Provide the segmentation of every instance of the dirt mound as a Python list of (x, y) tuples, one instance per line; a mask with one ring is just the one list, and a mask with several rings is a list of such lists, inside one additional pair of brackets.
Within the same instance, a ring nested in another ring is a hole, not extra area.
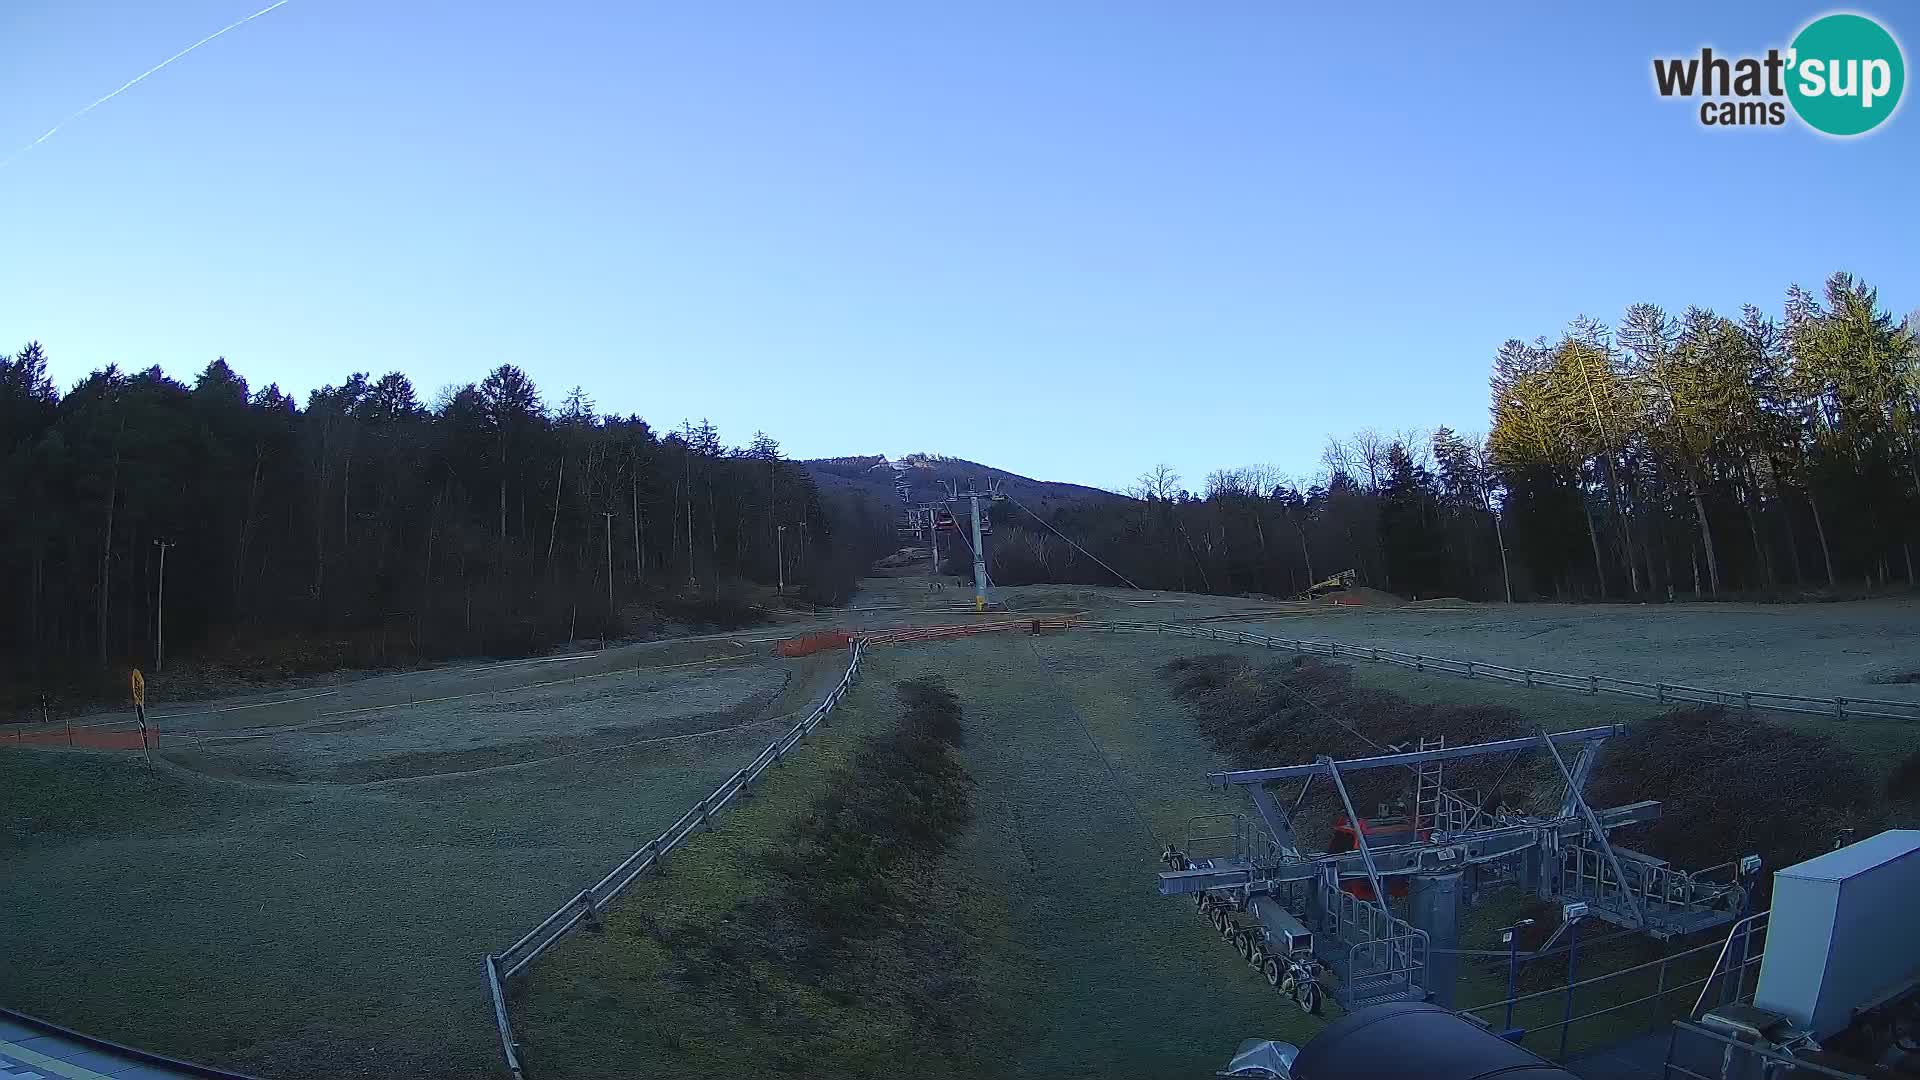
[[(1607, 743), (1586, 795), (1595, 807), (1652, 799), (1663, 802), (1662, 819), (1650, 825), (1615, 834), (1622, 842), (1688, 869), (1701, 869), (1757, 852), (1771, 871), (1826, 851), (1845, 829), (1866, 836), (1885, 821), (1879, 790), (1854, 753), (1832, 740), (1714, 708), (1695, 708), (1650, 718)], [(1355, 758), (1436, 735), (1459, 745), (1533, 733), (1537, 727), (1518, 713), (1496, 706), (1429, 705), (1354, 684), (1351, 668), (1309, 658), (1258, 664), (1236, 656), (1217, 654), (1177, 658), (1162, 669), (1197, 725), (1236, 768), (1308, 763), (1321, 754)], [(1478, 789), (1483, 799), (1546, 812), (1563, 789), (1555, 767), (1539, 754), (1448, 763), (1445, 782), (1455, 790)], [(1376, 770), (1348, 776), (1347, 783), (1362, 814), (1403, 796), (1408, 774), (1400, 770)], [(1335, 809), (1324, 792), (1308, 799), (1324, 821)]]
[(1391, 608), (1404, 606), (1409, 602), (1400, 596), (1380, 590), (1362, 586), (1357, 586), (1328, 593), (1321, 599), (1325, 602), (1340, 606)]
[(773, 652), (781, 657), (802, 657), (825, 651), (840, 651), (846, 648), (851, 638), (850, 634), (843, 630), (830, 630), (784, 640), (775, 645)]
[[(1182, 700), (1208, 740), (1240, 769), (1307, 763), (1324, 753), (1340, 759), (1378, 754), (1385, 747), (1416, 744), (1421, 737), (1445, 736), (1448, 745), (1463, 745), (1530, 733), (1534, 728), (1519, 713), (1494, 705), (1421, 705), (1389, 692), (1356, 685), (1351, 668), (1304, 657), (1258, 664), (1230, 654), (1179, 657), (1162, 668), (1175, 696)], [(1522, 758), (1509, 772), (1503, 757), (1449, 764), (1446, 783), (1457, 790), (1476, 789), (1488, 798), (1523, 804), (1549, 764)], [(1401, 770), (1373, 770), (1352, 775), (1347, 781), (1357, 807), (1364, 814), (1400, 798), (1411, 774)], [(1317, 784), (1307, 805), (1328, 817), (1334, 812), (1334, 796)]]
[(925, 549), (915, 548), (904, 548), (875, 562), (873, 566), (880, 569), (891, 569), (903, 567), (916, 563), (925, 563), (929, 557), (928, 553)]
[(1769, 873), (1830, 849), (1844, 829), (1868, 835), (1883, 820), (1874, 782), (1855, 754), (1833, 741), (1716, 708), (1675, 710), (1608, 741), (1587, 795), (1598, 806), (1652, 798), (1663, 802), (1660, 821), (1617, 834), (1625, 843), (1690, 869), (1716, 865), (1749, 853), (1760, 854)]

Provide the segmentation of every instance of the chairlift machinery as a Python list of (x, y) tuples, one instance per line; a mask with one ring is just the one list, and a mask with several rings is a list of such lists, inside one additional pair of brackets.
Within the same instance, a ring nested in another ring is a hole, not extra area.
[[(934, 513), (934, 531), (953, 533), (963, 532), (963, 527), (951, 511), (944, 509), (935, 509)], [(984, 536), (993, 534), (990, 512), (987, 508), (983, 507), (980, 514), (980, 533)]]
[[(1158, 884), (1163, 896), (1192, 896), (1199, 912), (1263, 977), (1307, 1012), (1318, 1014), (1326, 996), (1350, 1011), (1385, 1002), (1427, 1000), (1452, 1008), (1460, 911), (1493, 884), (1512, 883), (1610, 924), (1664, 940), (1727, 925), (1742, 917), (1760, 864), (1756, 855), (1691, 873), (1609, 841), (1609, 832), (1658, 819), (1661, 804), (1651, 800), (1595, 809), (1583, 795), (1603, 741), (1626, 730), (1610, 725), (1450, 747), (1437, 738), (1370, 757), (1208, 774), (1212, 786), (1242, 788), (1253, 803), (1254, 815), (1214, 815), (1232, 829), (1167, 845)], [(1544, 750), (1560, 773), (1564, 792), (1554, 813), (1529, 814), (1444, 784), (1447, 762)], [(1377, 769), (1403, 770), (1409, 775), (1399, 811), (1358, 815), (1346, 781), (1352, 773)], [(1312, 783), (1330, 782), (1344, 808), (1323, 851), (1305, 846), (1294, 825)], [(1288, 808), (1281, 787), (1299, 784)]]
[(945, 499), (938, 503), (913, 504), (906, 466), (895, 466), (897, 471), (894, 484), (903, 507), (896, 521), (896, 537), (902, 540), (924, 543), (930, 539), (929, 533), (962, 533), (970, 531), (971, 520), (963, 522), (947, 505), (974, 495), (987, 500), (989, 505), (979, 507), (980, 535), (989, 537), (993, 532), (990, 503), (1006, 498), (999, 491), (997, 482), (991, 482), (987, 491), (979, 492), (972, 488), (962, 493), (953, 485), (946, 485)]

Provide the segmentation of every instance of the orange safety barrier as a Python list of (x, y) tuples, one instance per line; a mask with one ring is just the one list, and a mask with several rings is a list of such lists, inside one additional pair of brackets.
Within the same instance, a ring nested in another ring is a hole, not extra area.
[(0, 746), (29, 746), (115, 750), (147, 750), (159, 742), (157, 732), (144, 731), (137, 726), (105, 728), (96, 725), (67, 728), (44, 728), (32, 731), (0, 728)]
[(876, 644), (888, 644), (951, 638), (998, 632), (1023, 631), (1035, 634), (1050, 631), (1063, 631), (1071, 628), (1074, 620), (1069, 616), (1056, 617), (978, 624), (967, 624), (951, 626), (915, 627), (876, 631), (869, 635), (869, 640)]
[(821, 632), (783, 641), (777, 644), (775, 650), (776, 654), (785, 657), (797, 657), (811, 655), (827, 649), (845, 649), (851, 641), (851, 634), (845, 631), (834, 630)]

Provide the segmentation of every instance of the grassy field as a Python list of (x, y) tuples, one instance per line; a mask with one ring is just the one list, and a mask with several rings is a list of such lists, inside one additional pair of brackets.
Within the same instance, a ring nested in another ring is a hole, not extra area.
[(1243, 623), (1245, 629), (1274, 636), (1307, 637), (1582, 675), (1589, 673), (1722, 689), (1920, 701), (1920, 682), (1879, 682), (1920, 669), (1920, 599), (1889, 599), (1838, 603), (1790, 605), (1728, 604), (1620, 605), (1494, 604), (1421, 604), (1387, 608), (1330, 608)]
[[(819, 1073), (829, 1065), (821, 1060), (794, 1061), (780, 1035), (734, 1018), (730, 988), (678, 965), (672, 947), (695, 926), (725, 938), (735, 911), (765, 896), (771, 887), (766, 858), (778, 851), (811, 801), (821, 796), (866, 738), (888, 727), (898, 709), (889, 685), (903, 675), (894, 652), (869, 656), (861, 688), (845, 700), (830, 721), (701, 836), (675, 853), (665, 872), (641, 880), (608, 915), (603, 932), (573, 935), (510, 987), (511, 1008), (527, 1065), (541, 1076), (735, 1076), (765, 1069)], [(820, 1026), (814, 1033), (834, 1047), (833, 1075), (867, 1075), (897, 1067), (904, 1017), (893, 1011), (847, 1009), (844, 1003), (783, 983), (780, 999), (759, 1003), (774, 1010), (803, 1012)], [(978, 877), (964, 854), (942, 859), (927, 891), (938, 915), (969, 936), (969, 953), (990, 984), (1003, 985), (1020, 972), (993, 966), (1007, 951), (996, 943), (1006, 935), (1003, 907), (990, 879)], [(1002, 1014), (976, 1033), (984, 1040), (1005, 1040), (1015, 1018)], [(970, 715), (965, 725), (970, 741), (980, 736)], [(928, 1075), (945, 1074), (939, 1062)]]
[[(774, 1053), (751, 1029), (706, 1023), (721, 1010), (702, 1008), (699, 992), (662, 972), (663, 952), (643, 931), (648, 922), (715, 917), (762, 886), (753, 868), (860, 735), (883, 721), (891, 702), (876, 689), (903, 678), (942, 677), (962, 698), (967, 736), (962, 758), (977, 784), (974, 826), (939, 869), (940, 888), (965, 926), (992, 999), (988, 1012), (1009, 1049), (998, 1075), (1059, 1077), (1208, 1075), (1248, 1036), (1304, 1038), (1315, 1026), (1249, 970), (1183, 901), (1161, 899), (1154, 890), (1160, 840), (1184, 830), (1190, 815), (1232, 808), (1199, 782), (1212, 757), (1163, 694), (1138, 678), (1137, 666), (1103, 659), (1099, 641), (999, 636), (872, 653), (863, 686), (837, 715), (832, 734), (793, 759), (753, 803), (688, 848), (667, 877), (646, 882), (618, 906), (604, 938), (577, 936), (539, 965), (515, 996), (516, 1023), (543, 1075), (731, 1076)], [(890, 1018), (863, 1018), (883, 1047)]]
[[(342, 683), (332, 713), (479, 690), (480, 697), (335, 717), (316, 704), (217, 715), (201, 723), (217, 740), (175, 742), (151, 770), (131, 756), (18, 750), (0, 754), (0, 1002), (107, 1037), (275, 1077), (472, 1077), (496, 1072), (499, 1058), (477, 964), (667, 823), (767, 743), (778, 717), (819, 696), (841, 662), (834, 654), (793, 661), (731, 660), (766, 643), (638, 646), (527, 667), (496, 665)], [(1208, 788), (1203, 775), (1223, 764), (1167, 689), (1160, 668), (1173, 656), (1226, 651), (1272, 660), (1277, 654), (1166, 636), (1005, 634), (880, 650), (832, 726), (616, 908), (604, 933), (572, 937), (513, 987), (515, 1019), (538, 1076), (730, 1076), (780, 1063), (781, 1043), (722, 1009), (656, 939), (660, 924), (724, 924), (767, 883), (764, 860), (861, 739), (892, 719), (894, 681), (938, 675), (960, 694), (968, 738), (961, 757), (977, 785), (974, 824), (925, 876), (926, 909), (962, 940), (966, 974), (987, 988), (978, 1013), (955, 1019), (996, 1053), (997, 1074), (1038, 1077), (1208, 1075), (1248, 1036), (1305, 1040), (1318, 1026), (1264, 984), (1184, 903), (1155, 894), (1163, 843), (1222, 830), (1216, 815), (1246, 812), (1241, 798)], [(1719, 619), (1692, 653), (1670, 642), (1680, 623), (1645, 635), (1696, 669), (1728, 655), (1743, 635), (1770, 651), (1898, 668), (1904, 633), (1867, 605), (1824, 605), (1800, 624), (1777, 609), (1321, 612), (1222, 598), (1039, 587), (1009, 591), (1018, 604), (1140, 621), (1262, 611), (1274, 632), (1580, 670), (1577, 622), (1590, 619), (1602, 644), (1670, 618)], [(1500, 703), (1551, 729), (1658, 719), (1650, 704), (1353, 663), (1357, 682), (1426, 703)], [(784, 1006), (820, 1020), (842, 1076), (896, 1066), (905, 1029), (885, 1011), (800, 994)], [(828, 624), (863, 626), (970, 622), (951, 596), (904, 579), (883, 583)], [(1774, 721), (1844, 742), (1881, 775), (1917, 744), (1904, 725), (1774, 717)], [(1464, 963), (1459, 1003), (1493, 1001), (1505, 991), (1499, 963)], [(1575, 1048), (1634, 1028), (1652, 1017), (1628, 1009), (1575, 1030)], [(1462, 945), (1489, 948), (1504, 907), (1476, 911)], [(1639, 950), (1601, 948), (1582, 958), (1583, 975), (1640, 959)], [(1700, 683), (1735, 686), (1765, 663), (1751, 661)], [(1559, 1002), (1539, 1002), (1522, 1021), (1557, 1018)], [(516, 690), (570, 672), (594, 679)], [(1635, 986), (1583, 995), (1583, 1010)]]
[[(1174, 655), (1219, 651), (1219, 647), (1169, 636), (997, 635), (876, 652), (831, 737), (792, 760), (748, 808), (687, 849), (667, 878), (647, 882), (621, 903), (604, 937), (577, 936), (537, 967), (515, 994), (516, 1023), (542, 1073), (579, 1077), (623, 1073), (695, 1077), (733, 1075), (743, 1061), (776, 1062), (779, 1047), (749, 1027), (721, 1021), (651, 935), (658, 924), (721, 919), (740, 899), (766, 887), (754, 868), (854, 742), (885, 719), (886, 698), (872, 689), (900, 678), (940, 676), (961, 693), (969, 737), (963, 756), (979, 787), (975, 828), (941, 868), (939, 880), (994, 986), (992, 1014), (1011, 1026), (1007, 1076), (1206, 1076), (1246, 1037), (1308, 1039), (1319, 1026), (1266, 986), (1182, 902), (1155, 895), (1156, 855), (1166, 841), (1222, 831), (1215, 815), (1245, 812), (1240, 798), (1205, 785), (1205, 772), (1222, 766), (1166, 687), (1159, 668)], [(1510, 701), (1553, 729), (1647, 718), (1648, 710), (1610, 699), (1558, 698), (1519, 688)], [(1362, 665), (1366, 679), (1416, 698), (1469, 701), (1507, 689)], [(1500, 964), (1470, 961), (1462, 966), (1461, 1005), (1496, 999), (1505, 992)], [(1626, 1012), (1575, 1028), (1574, 1050), (1622, 1034), (1644, 1018)], [(1462, 946), (1493, 949), (1501, 902), (1476, 912)], [(1585, 992), (1583, 1009), (1652, 990), (1650, 972), (1643, 991), (1631, 980)], [(1586, 975), (1636, 961), (1641, 953), (1616, 947), (1590, 950)], [(1539, 1025), (1559, 1016), (1558, 999), (1521, 1006), (1519, 1021)], [(891, 1031), (888, 1017), (840, 1018), (851, 1030)], [(858, 1076), (874, 1061), (851, 1050), (838, 1072)], [(1272, 658), (1262, 650), (1237, 649), (1252, 658)]]
[[(415, 718), (400, 710), (378, 714), (378, 738), (359, 745), (351, 729), (328, 737), (298, 732), (183, 751), (181, 761), (203, 767), (219, 755), (219, 778), (159, 756), (151, 770), (137, 756), (27, 750), (0, 753), (0, 911), (0, 1003), (112, 1039), (273, 1077), (475, 1077), (492, 1072), (498, 1057), (478, 957), (513, 940), (565, 898), (680, 814), (769, 741), (779, 724), (739, 725), (793, 707), (825, 660), (761, 662), (764, 674), (744, 680), (738, 668), (712, 681), (689, 670), (643, 673), (471, 702), (471, 734), (488, 733), (479, 747), (459, 742), (461, 716), (440, 705)], [(729, 729), (717, 735), (578, 752), (542, 743), (550, 719), (563, 739), (674, 737), (704, 725)], [(406, 778), (356, 783), (292, 781), (349, 767)], [(405, 745), (407, 732), (429, 736), (423, 746)], [(433, 733), (457, 744), (434, 750)]]
[[(1530, 688), (1487, 679), (1468, 680), (1458, 675), (1423, 673), (1389, 664), (1352, 661), (1355, 681), (1419, 701), (1440, 704), (1493, 704), (1511, 708), (1555, 731), (1611, 723), (1656, 722), (1664, 709), (1654, 703), (1607, 695), (1589, 696), (1573, 691), (1549, 688)], [(1761, 711), (1757, 714), (1769, 723), (1832, 740), (1853, 750), (1870, 772), (1882, 779), (1905, 757), (1920, 749), (1920, 733), (1911, 725), (1895, 721), (1855, 720), (1842, 723), (1823, 717)]]

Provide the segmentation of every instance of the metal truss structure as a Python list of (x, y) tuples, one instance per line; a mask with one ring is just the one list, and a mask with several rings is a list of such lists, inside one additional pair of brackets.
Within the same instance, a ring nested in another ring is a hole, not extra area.
[[(1451, 1007), (1460, 911), (1491, 885), (1512, 883), (1576, 912), (1665, 941), (1731, 923), (1743, 915), (1757, 857), (1691, 873), (1609, 841), (1610, 831), (1658, 819), (1657, 800), (1595, 809), (1583, 794), (1603, 741), (1626, 730), (1617, 724), (1447, 748), (1440, 739), (1371, 757), (1209, 774), (1211, 785), (1244, 788), (1256, 814), (1232, 816), (1232, 833), (1195, 837), (1166, 851), (1158, 888), (1164, 896), (1194, 896), (1200, 910), (1269, 981), (1311, 1012), (1325, 993), (1350, 1010), (1388, 1001), (1429, 999)], [(1555, 765), (1565, 788), (1556, 812), (1543, 816), (1485, 803), (1477, 792), (1452, 790), (1444, 784), (1447, 762), (1543, 750)], [(1303, 847), (1294, 823), (1313, 782), (1330, 782), (1347, 814), (1340, 835), (1352, 834), (1352, 850), (1315, 851)], [(1379, 769), (1404, 770), (1408, 775), (1407, 814), (1367, 819), (1358, 814), (1346, 780), (1353, 773)], [(1288, 807), (1282, 804), (1280, 785), (1300, 784)]]

